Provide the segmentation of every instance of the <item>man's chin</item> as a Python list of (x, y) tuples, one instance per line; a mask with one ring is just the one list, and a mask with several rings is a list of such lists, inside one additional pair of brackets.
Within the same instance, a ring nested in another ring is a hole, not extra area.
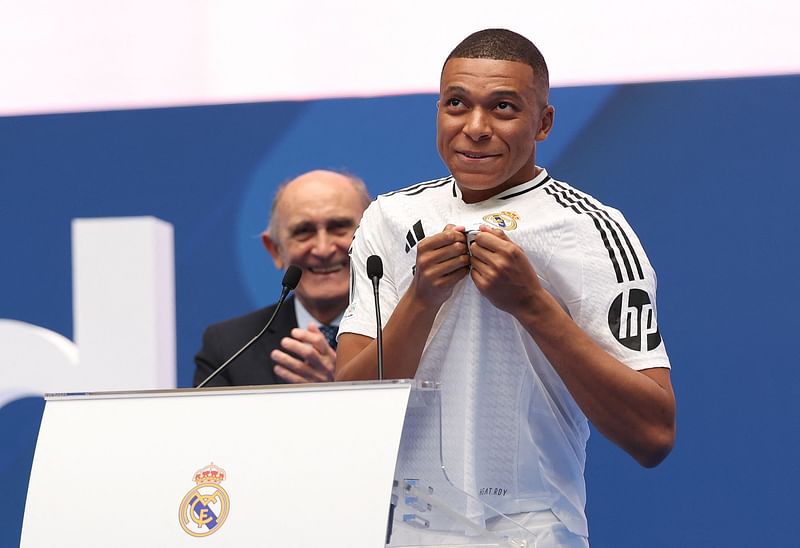
[(502, 183), (502, 177), (499, 173), (492, 172), (472, 171), (456, 170), (453, 174), (460, 187), (469, 190), (485, 190), (493, 188)]
[(309, 307), (322, 308), (339, 308), (343, 309), (347, 306), (349, 294), (349, 288), (348, 284), (337, 284), (332, 287), (328, 287), (315, 283), (311, 280), (304, 280), (306, 287), (298, 287), (296, 294), (308, 309)]
[(319, 273), (308, 270), (304, 270), (301, 280), (301, 286), (309, 288), (309, 293), (326, 294), (330, 294), (335, 295), (341, 292), (343, 287), (349, 289), (349, 274), (347, 270), (342, 270), (329, 273)]

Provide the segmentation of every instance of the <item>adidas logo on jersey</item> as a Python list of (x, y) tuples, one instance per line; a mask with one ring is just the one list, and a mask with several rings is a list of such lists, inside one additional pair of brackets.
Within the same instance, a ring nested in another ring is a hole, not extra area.
[(423, 230), (421, 220), (418, 220), (413, 226), (406, 234), (406, 240), (405, 251), (406, 253), (410, 252), (413, 247), (415, 247), (418, 242), (425, 238), (425, 234)]

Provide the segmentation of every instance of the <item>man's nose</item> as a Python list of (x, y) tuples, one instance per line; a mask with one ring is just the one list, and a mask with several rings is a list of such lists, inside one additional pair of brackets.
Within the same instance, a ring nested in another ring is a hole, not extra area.
[(325, 230), (319, 230), (315, 236), (312, 248), (313, 253), (319, 256), (328, 256), (333, 255), (336, 251), (336, 237)]
[(474, 141), (480, 141), (490, 138), (492, 134), (491, 126), (488, 114), (483, 109), (475, 108), (467, 115), (464, 127), (464, 134)]

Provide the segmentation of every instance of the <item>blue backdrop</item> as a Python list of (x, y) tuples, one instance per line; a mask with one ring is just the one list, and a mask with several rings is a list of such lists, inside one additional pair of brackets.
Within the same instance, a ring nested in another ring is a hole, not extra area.
[[(791, 344), (800, 324), (794, 309), (800, 301), (797, 201), (800, 197), (794, 168), (800, 149), (796, 131), (800, 123), (800, 77), (781, 77), (557, 89), (551, 94), (557, 118), (553, 135), (539, 149), (539, 161), (555, 177), (567, 181), (622, 210), (637, 231), (659, 275), (659, 325), (671, 357), (678, 408), (678, 440), (673, 454), (656, 470), (644, 470), (596, 433), (590, 440), (587, 473), (590, 529), (593, 547), (786, 546), (795, 544), (794, 503), (800, 482), (797, 397), (800, 390), (797, 351)], [(0, 317), (27, 321), (72, 337), (70, 222), (74, 217), (156, 215), (175, 226), (178, 386), (190, 385), (194, 357), (205, 325), (274, 301), (280, 277), (258, 241), (277, 183), (316, 167), (344, 169), (364, 177), (373, 194), (446, 174), (434, 148), (435, 95), (415, 95), (384, 98), (271, 103), (0, 118), (0, 252)], [(0, 473), (6, 481), (0, 503), (0, 547), (18, 544), (26, 486), (43, 402), (30, 397), (0, 409)]]

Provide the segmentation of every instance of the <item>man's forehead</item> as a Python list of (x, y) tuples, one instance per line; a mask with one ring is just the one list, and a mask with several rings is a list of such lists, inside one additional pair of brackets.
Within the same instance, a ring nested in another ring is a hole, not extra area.
[(440, 95), (461, 93), (465, 94), (476, 93), (486, 94), (491, 98), (495, 96), (509, 96), (525, 97), (536, 102), (547, 101), (547, 93), (542, 90), (539, 82), (535, 77), (533, 69), (528, 63), (518, 61), (480, 58), (451, 58), (444, 66), (440, 81)]
[(284, 190), (278, 204), (282, 212), (306, 207), (317, 208), (325, 206), (340, 207), (352, 201), (357, 201), (359, 196), (353, 184), (345, 178), (340, 179), (318, 180), (309, 179), (293, 181)]
[(467, 67), (473, 68), (478, 67), (492, 67), (499, 74), (515, 72), (528, 72), (531, 76), (535, 72), (533, 67), (528, 62), (511, 59), (501, 59), (485, 57), (454, 57), (447, 60), (441, 69), (443, 74), (448, 71), (452, 71), (455, 66), (460, 68)]
[(301, 192), (286, 195), (279, 205), (281, 218), (285, 226), (294, 226), (305, 223), (316, 225), (324, 225), (354, 218), (361, 214), (361, 201), (359, 195), (348, 182), (347, 186), (337, 187), (334, 192), (319, 193), (315, 192)]
[(533, 69), (529, 64), (517, 61), (479, 58), (452, 58), (444, 65), (439, 83), (442, 89), (463, 79), (479, 79), (483, 81), (512, 82), (517, 83), (521, 86), (533, 86), (535, 82), (535, 77)]
[(353, 218), (361, 214), (356, 202), (332, 196), (326, 198), (321, 196), (304, 196), (296, 200), (287, 200), (281, 204), (280, 218), (284, 226), (295, 226), (304, 223), (323, 226), (330, 223)]

